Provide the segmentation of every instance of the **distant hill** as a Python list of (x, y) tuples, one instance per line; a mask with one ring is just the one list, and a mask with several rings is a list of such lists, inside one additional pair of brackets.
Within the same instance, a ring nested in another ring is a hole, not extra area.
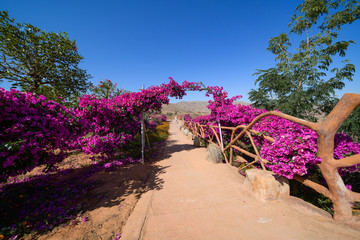
[[(162, 108), (162, 114), (172, 113), (173, 114), (185, 114), (187, 113), (193, 115), (205, 115), (210, 114), (210, 110), (206, 107), (208, 105), (208, 101), (180, 101), (182, 102), (175, 103), (171, 103), (168, 105), (163, 105)], [(240, 101), (235, 103), (239, 104), (248, 105), (250, 104), (245, 102)]]

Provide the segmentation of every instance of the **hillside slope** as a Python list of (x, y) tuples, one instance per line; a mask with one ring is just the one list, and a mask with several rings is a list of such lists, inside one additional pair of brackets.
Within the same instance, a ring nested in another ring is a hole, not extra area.
[[(175, 103), (171, 103), (168, 105), (163, 105), (162, 108), (162, 114), (172, 113), (173, 114), (183, 114), (187, 113), (191, 114), (200, 115), (204, 114), (205, 115), (210, 114), (210, 110), (206, 107), (209, 103), (206, 101), (180, 101), (182, 102)], [(243, 102), (235, 102), (238, 104), (249, 105), (249, 103)]]

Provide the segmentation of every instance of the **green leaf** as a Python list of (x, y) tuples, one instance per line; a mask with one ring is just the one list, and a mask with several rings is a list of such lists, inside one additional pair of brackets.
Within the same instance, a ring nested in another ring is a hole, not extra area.
[(59, 101), (58, 97), (61, 96), (66, 99), (71, 99), (72, 96), (81, 94), (86, 92), (92, 84), (88, 80), (91, 76), (84, 70), (78, 67), (83, 58), (78, 52), (76, 48), (76, 42), (69, 39), (67, 33), (55, 33), (42, 31), (36, 27), (29, 24), (16, 23), (14, 19), (10, 19), (7, 11), (0, 11), (0, 80), (7, 80), (13, 82), (13, 87), (20, 87), (25, 91), (29, 91), (37, 94), (41, 94), (52, 100)]

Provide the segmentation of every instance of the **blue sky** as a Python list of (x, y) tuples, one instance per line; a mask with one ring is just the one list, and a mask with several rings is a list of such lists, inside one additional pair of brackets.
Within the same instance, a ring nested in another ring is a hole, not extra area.
[[(0, 10), (8, 10), (11, 17), (22, 23), (29, 23), (45, 31), (60, 32), (68, 32), (69, 38), (77, 41), (79, 53), (84, 57), (81, 67), (94, 77), (90, 80), (95, 84), (105, 79), (110, 79), (126, 90), (136, 91), (144, 85), (146, 87), (167, 82), (169, 75), (179, 82), (185, 81), (201, 81), (206, 85), (214, 85), (223, 86), (230, 96), (243, 95), (243, 100), (248, 101), (248, 93), (254, 85), (256, 69), (265, 69), (275, 66), (274, 55), (266, 51), (269, 39), (283, 32), (289, 33), (288, 23), (297, 6), (302, 1), (290, 0), (254, 0), (250, 1), (240, 0), (125, 0), (112, 1), (74, 0), (25, 0), (3, 0), (0, 5)], [(350, 47), (346, 56), (360, 70), (360, 21), (343, 28), (341, 38), (354, 40), (357, 44)], [(346, 92), (360, 93), (360, 74), (358, 69), (353, 82), (347, 82), (345, 89), (337, 93), (340, 98)], [(188, 101), (199, 100), (210, 100), (201, 93), (191, 93), (182, 100)], [(10, 88), (9, 83), (2, 83), (1, 87)]]

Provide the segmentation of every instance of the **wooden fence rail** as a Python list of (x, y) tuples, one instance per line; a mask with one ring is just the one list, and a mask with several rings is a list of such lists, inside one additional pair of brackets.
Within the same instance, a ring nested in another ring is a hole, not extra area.
[[(272, 111), (264, 113), (255, 118), (249, 125), (240, 125), (236, 127), (221, 127), (222, 131), (231, 131), (230, 142), (224, 147), (222, 152), (227, 163), (232, 164), (234, 156), (234, 149), (254, 159), (242, 168), (247, 167), (256, 163), (260, 163), (261, 167), (265, 170), (265, 165), (267, 161), (261, 157), (254, 142), (253, 135), (263, 138), (271, 142), (275, 142), (273, 138), (264, 135), (251, 128), (261, 119), (271, 115), (280, 117), (307, 127), (313, 129), (317, 134), (317, 156), (321, 158), (321, 162), (317, 164), (327, 184), (327, 187), (312, 181), (305, 177), (295, 175), (294, 179), (322, 194), (330, 199), (334, 205), (334, 219), (337, 221), (348, 221), (352, 219), (352, 215), (351, 202), (360, 201), (360, 194), (347, 189), (341, 177), (338, 172), (338, 168), (343, 167), (349, 167), (360, 163), (360, 154), (355, 155), (336, 160), (333, 158), (335, 134), (341, 125), (354, 110), (356, 107), (360, 106), (360, 94), (346, 93), (340, 100), (328, 116), (320, 123), (315, 123), (304, 120), (279, 112)], [(194, 135), (208, 142), (216, 142), (220, 149), (222, 150), (218, 130), (219, 126), (207, 125), (202, 125), (189, 121), (184, 121), (184, 125), (190, 129)], [(248, 151), (237, 145), (239, 139), (246, 135), (249, 139), (255, 154)], [(226, 151), (229, 151), (229, 159), (227, 158)]]

